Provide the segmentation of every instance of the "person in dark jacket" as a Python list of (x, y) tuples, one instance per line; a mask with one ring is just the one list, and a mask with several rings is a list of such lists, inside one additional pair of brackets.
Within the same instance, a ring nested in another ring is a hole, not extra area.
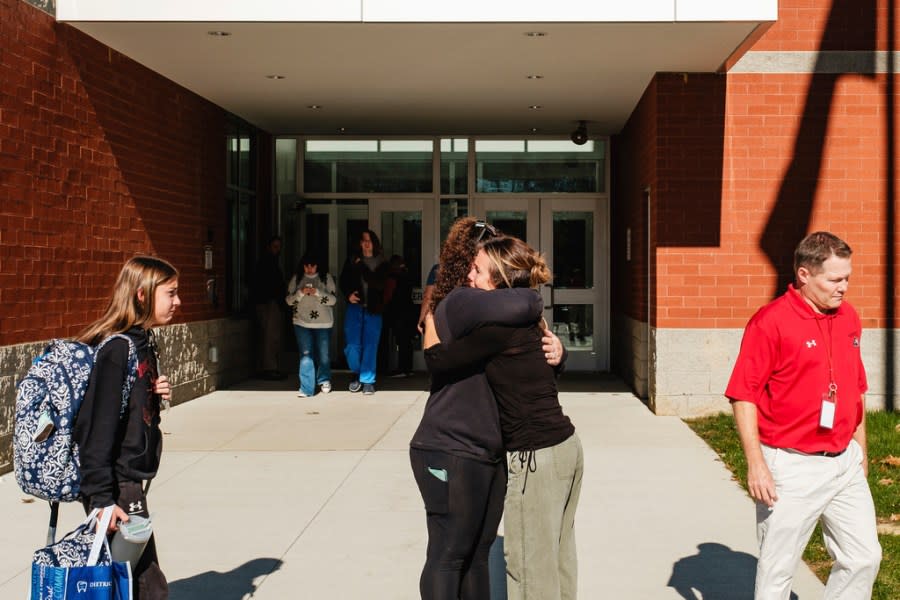
[[(129, 337), (137, 352), (137, 370), (124, 415), (121, 409), (124, 383), (128, 375), (129, 343), (123, 339), (113, 339), (97, 353), (90, 380), (74, 428), (74, 436), (80, 452), (82, 500), (86, 510), (114, 511), (107, 533), (111, 534), (133, 514), (149, 518), (145, 487), (157, 475), (162, 449), (162, 437), (160, 429), (160, 407), (171, 399), (171, 387), (167, 377), (160, 372), (152, 328), (168, 324), (181, 304), (178, 294), (178, 272), (171, 264), (158, 258), (139, 256), (127, 261), (120, 273), (104, 315), (78, 336), (77, 340), (94, 346), (110, 335), (120, 333)], [(167, 581), (159, 566), (154, 537), (152, 535), (140, 559), (132, 568), (134, 581), (133, 598), (143, 600), (164, 600), (169, 597)]]
[[(480, 327), (469, 334), (448, 343), (439, 343), (431, 317), (426, 319), (425, 356), (430, 372), (452, 378), (454, 371), (464, 378), (474, 366), (483, 368), (497, 401), (509, 475), (504, 507), (504, 552), (507, 570), (507, 591), (509, 600), (545, 599), (572, 600), (577, 597), (577, 563), (574, 524), (583, 475), (583, 451), (574, 427), (559, 403), (554, 369), (546, 363), (541, 340), (541, 327), (536, 323), (513, 327), (493, 325)], [(471, 285), (481, 290), (492, 290), (480, 302), (485, 307), (507, 299), (495, 295), (501, 290), (536, 288), (552, 280), (550, 269), (541, 255), (522, 241), (513, 237), (497, 237), (481, 244), (469, 277)], [(476, 324), (462, 307), (449, 316), (459, 327), (469, 327)]]
[(413, 340), (416, 335), (416, 328), (419, 311), (413, 300), (413, 287), (411, 277), (404, 258), (399, 255), (392, 255), (388, 262), (389, 268), (385, 290), (386, 303), (382, 336), (382, 349), (381, 356), (383, 363), (382, 371), (387, 371), (390, 367), (390, 352), (392, 343), (397, 345), (397, 367), (390, 377), (409, 377), (413, 372)]
[(282, 334), (285, 324), (285, 309), (284, 298), (286, 294), (285, 279), (279, 261), (279, 256), (283, 243), (279, 236), (272, 236), (264, 251), (257, 262), (250, 292), (255, 312), (258, 344), (259, 376), (264, 379), (277, 380), (286, 377), (278, 369), (278, 354), (282, 344)]
[[(411, 467), (424, 502), (428, 535), (426, 558), (420, 579), (420, 593), (423, 600), (481, 600), (490, 597), (488, 557), (502, 514), (507, 478), (498, 409), (482, 366), (476, 365), (463, 374), (454, 373), (452, 378), (433, 373), (430, 394), (420, 423), (410, 442)], [(467, 216), (454, 223), (442, 248), (438, 275), (432, 301), (435, 325), (442, 339), (448, 341), (464, 336), (473, 328), (490, 323), (533, 324), (540, 318), (542, 305), (539, 294), (529, 289), (513, 289), (489, 292), (467, 287), (467, 280), (478, 242), (497, 233), (491, 225)], [(545, 356), (554, 367), (565, 357), (559, 339), (548, 332), (543, 340)], [(492, 302), (485, 302), (489, 293)]]
[(341, 272), (339, 286), (347, 303), (344, 321), (345, 345), (344, 351), (348, 367), (353, 374), (348, 391), (374, 395), (375, 389), (378, 349), (382, 326), (382, 315), (384, 308), (384, 290), (386, 282), (387, 266), (378, 237), (373, 230), (363, 230), (358, 241), (358, 253), (349, 257)]

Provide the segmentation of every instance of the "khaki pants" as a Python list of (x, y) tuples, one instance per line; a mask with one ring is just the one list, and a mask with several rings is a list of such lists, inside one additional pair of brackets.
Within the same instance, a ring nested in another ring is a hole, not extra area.
[(761, 503), (757, 503), (757, 535), (760, 549), (757, 569), (755, 598), (762, 600), (788, 599), (794, 574), (817, 521), (821, 520), (826, 548), (835, 561), (825, 589), (824, 600), (869, 600), (881, 559), (881, 550), (877, 536), (873, 500), (861, 465), (862, 451), (856, 441), (851, 441), (847, 451), (837, 457), (821, 457), (763, 445), (763, 454), (775, 482), (778, 499), (772, 509)]
[(509, 475), (504, 510), (504, 551), (507, 567), (507, 591), (509, 600), (574, 600), (577, 595), (577, 563), (574, 522), (583, 477), (583, 452), (578, 435), (574, 434), (565, 441), (555, 446), (534, 451), (533, 460), (526, 453), (512, 452), (508, 454)]

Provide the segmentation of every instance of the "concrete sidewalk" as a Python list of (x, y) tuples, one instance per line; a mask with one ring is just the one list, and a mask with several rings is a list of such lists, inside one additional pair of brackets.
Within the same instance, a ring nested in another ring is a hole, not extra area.
[[(171, 409), (164, 417), (165, 446), (162, 468), (149, 493), (163, 569), (169, 578), (172, 600), (238, 600), (335, 599), (416, 600), (426, 541), (424, 509), (409, 467), (408, 442), (421, 417), (427, 395), (424, 376), (405, 380), (384, 380), (373, 397), (338, 391), (308, 399), (296, 398), (293, 382), (249, 382), (237, 389), (216, 392)], [(580, 598), (643, 600), (694, 598), (752, 599), (755, 553), (754, 506), (713, 453), (679, 418), (655, 416), (619, 382), (609, 379), (586, 381), (564, 376), (562, 402), (576, 426), (585, 450), (585, 476), (577, 520)], [(43, 544), (49, 510), (45, 502), (27, 502), (10, 473), (0, 478), (0, 599), (26, 599), (32, 551)], [(793, 584), (798, 600), (820, 598), (823, 587), (803, 564)], [(69, 531), (84, 517), (78, 505), (62, 506), (60, 532)], [(346, 390), (346, 377), (336, 373), (335, 390)]]

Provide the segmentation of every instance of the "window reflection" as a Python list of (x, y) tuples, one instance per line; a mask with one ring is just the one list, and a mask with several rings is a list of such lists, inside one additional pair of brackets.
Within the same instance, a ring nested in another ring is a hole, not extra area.
[(516, 237), (522, 240), (527, 240), (527, 212), (523, 211), (487, 211), (486, 216), (486, 220), (503, 234)]
[(553, 331), (560, 339), (569, 352), (593, 351), (593, 306), (589, 304), (556, 304), (553, 308)]
[(593, 212), (553, 212), (553, 262), (554, 284), (555, 288), (588, 289), (593, 288)]
[(421, 255), (422, 241), (422, 211), (386, 211), (381, 213), (381, 240), (385, 258), (388, 259), (395, 254), (403, 257), (407, 266), (411, 281), (416, 288), (421, 286), (422, 259)]

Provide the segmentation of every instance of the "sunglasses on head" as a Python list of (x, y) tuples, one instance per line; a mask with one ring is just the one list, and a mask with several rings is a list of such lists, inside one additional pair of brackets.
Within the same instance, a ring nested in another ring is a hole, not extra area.
[(478, 220), (473, 224), (473, 228), (478, 231), (475, 240), (476, 244), (483, 240), (486, 234), (489, 234), (489, 238), (496, 237), (500, 234), (497, 229), (491, 225), (482, 220)]

